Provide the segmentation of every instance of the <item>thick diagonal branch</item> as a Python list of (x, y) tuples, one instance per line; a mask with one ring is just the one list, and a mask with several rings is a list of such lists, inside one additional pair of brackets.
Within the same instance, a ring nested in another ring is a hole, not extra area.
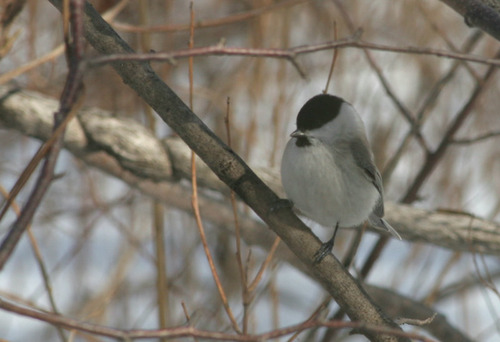
[[(196, 153), (212, 170), (215, 174), (248, 204), (261, 219), (273, 229), (298, 257), (303, 262), (311, 268), (315, 277), (354, 321), (360, 321), (392, 328), (399, 328), (394, 322), (387, 318), (371, 300), (364, 290), (333, 256), (327, 257), (320, 265), (312, 266), (312, 256), (320, 246), (320, 242), (302, 222), (289, 210), (283, 210), (272, 214), (270, 210), (279, 199), (234, 152), (230, 149), (212, 132), (152, 70), (147, 62), (116, 62), (111, 64), (124, 81), (152, 107), (158, 114)], [(104, 55), (116, 53), (134, 53), (131, 49), (88, 3), (85, 9), (85, 35), (90, 44), (99, 52)], [(371, 341), (396, 341), (395, 337), (384, 334), (363, 332)], [(50, 0), (59, 9), (62, 1)], [(409, 340), (400, 337), (399, 340)]]

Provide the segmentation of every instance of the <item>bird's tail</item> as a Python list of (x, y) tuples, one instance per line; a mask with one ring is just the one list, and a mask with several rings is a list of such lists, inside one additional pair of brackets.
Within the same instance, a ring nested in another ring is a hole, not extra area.
[(385, 220), (384, 219), (377, 216), (373, 213), (369, 216), (369, 218), (370, 224), (375, 227), (384, 229), (391, 233), (394, 236), (400, 240), (402, 240), (402, 239), (398, 232)]

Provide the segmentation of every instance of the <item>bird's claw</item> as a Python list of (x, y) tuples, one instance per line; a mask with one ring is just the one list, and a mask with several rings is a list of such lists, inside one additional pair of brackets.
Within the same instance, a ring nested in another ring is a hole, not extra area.
[(329, 240), (321, 245), (321, 246), (318, 250), (314, 255), (314, 262), (313, 262), (315, 265), (320, 263), (327, 255), (331, 253), (334, 244), (334, 240)]
[(293, 208), (293, 202), (287, 199), (278, 199), (271, 207), (269, 211), (271, 212), (269, 213), (273, 213), (282, 209), (288, 208), (287, 209)]

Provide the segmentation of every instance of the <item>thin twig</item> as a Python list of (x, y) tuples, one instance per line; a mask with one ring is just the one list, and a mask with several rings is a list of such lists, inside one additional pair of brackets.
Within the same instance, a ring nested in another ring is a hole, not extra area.
[(367, 227), (367, 223), (365, 223), (361, 229), (354, 233), (354, 236), (347, 251), (343, 257), (342, 262), (345, 268), (348, 270), (354, 260), (355, 257), (358, 249)]
[(110, 22), (112, 22), (115, 18), (117, 16), (125, 9), (128, 4), (130, 0), (121, 0), (112, 7), (109, 9), (102, 15), (104, 19)]
[[(67, 34), (65, 34), (65, 39), (67, 51), (67, 58), (69, 70), (64, 88), (61, 95), (59, 110), (55, 113), (53, 142), (51, 146), (46, 148), (46, 153), (34, 155), (36, 157), (46, 155), (46, 158), (38, 179), (19, 217), (11, 227), (7, 235), (2, 242), (0, 246), (0, 271), (10, 256), (28, 225), (31, 221), (53, 179), (53, 174), (56, 162), (63, 144), (64, 136), (64, 123), (67, 123), (75, 113), (81, 103), (82, 85), (83, 74), (80, 61), (81, 63), (83, 56), (83, 0), (73, 0), (70, 2), (71, 16), (70, 24), (71, 34), (71, 41)], [(0, 215), (0, 220), (14, 199), (16, 194), (11, 193)], [(24, 178), (21, 183), (25, 183), (28, 178)], [(32, 174), (32, 170), (27, 174)], [(22, 187), (20, 185), (18, 192)]]
[[(279, 91), (276, 100), (273, 105), (272, 114), (273, 134), (271, 134), (272, 138), (272, 144), (269, 155), (269, 166), (274, 167), (276, 163), (276, 156), (281, 150), (282, 137), (283, 121), (285, 113), (284, 106), (287, 102), (288, 92), (284, 91)], [(281, 29), (280, 41), (283, 47), (288, 47), (290, 43), (290, 26), (291, 16), (284, 14)], [(276, 84), (286, 84), (289, 82), (287, 78), (287, 65), (286, 61), (284, 61), (279, 64), (276, 74)]]
[(278, 236), (276, 238), (273, 243), (266, 257), (254, 279), (249, 286), (249, 291), (252, 292), (255, 290), (262, 277), (264, 272), (267, 268), (271, 261), (281, 240)]
[(54, 60), (58, 57), (64, 52), (65, 48), (64, 44), (60, 44), (52, 50), (46, 54), (40, 57), (30, 61), (25, 64), (7, 72), (2, 73), (0, 76), (0, 85), (6, 84), (6, 83), (23, 74), (41, 65)]
[[(240, 333), (241, 331), (229, 305), (227, 298), (219, 277), (210, 251), (208, 245), (199, 209), (196, 170), (196, 156), (193, 150), (191, 153), (192, 191), (192, 205), (200, 235), (202, 243), (209, 265), (225, 310), (232, 324), (233, 328), (236, 332)], [(193, 108), (193, 60), (191, 56), (189, 59), (189, 100), (191, 111)], [(190, 2), (190, 11), (191, 25), (189, 43), (189, 47), (192, 49), (194, 45), (194, 15), (193, 2)]]
[(492, 131), (494, 132), (489, 132), (472, 138), (452, 139), (450, 143), (452, 144), (459, 145), (469, 145), (475, 143), (482, 142), (486, 140), (491, 138), (495, 138), (500, 136), (500, 132), (496, 131)]
[(51, 136), (38, 150), (18, 178), (8, 196), (0, 214), (0, 220), (1, 220), (10, 206), (29, 179), (41, 161), (48, 153), (51, 148), (64, 132), (65, 129), (68, 124), (75, 116), (81, 104), (77, 103), (74, 110), (70, 111), (61, 123), (56, 127)]
[[(14, 69), (7, 72), (3, 72), (0, 76), (0, 85), (5, 84), (15, 78), (31, 70), (48, 62), (53, 61), (62, 54), (63, 54), (65, 50), (65, 44), (60, 44), (54, 48), (49, 52), (36, 59), (30, 61)], [(105, 20), (110, 21), (124, 9), (128, 1), (129, 0), (122, 0), (117, 4), (109, 10), (102, 15)]]
[[(497, 70), (496, 66), (490, 66), (485, 74), (475, 88), (468, 101), (457, 115), (447, 130), (444, 134), (442, 139), (435, 151), (428, 153), (424, 164), (417, 175), (413, 183), (408, 190), (402, 200), (405, 203), (411, 203), (417, 198), (417, 194), (424, 182), (432, 172), (450, 145), (455, 134), (462, 125), (465, 120), (471, 113), (473, 108), (483, 91), (488, 88), (489, 82)], [(500, 50), (496, 53), (496, 58), (500, 57)]]
[(153, 206), (153, 234), (155, 249), (155, 264), (157, 272), (156, 279), (156, 286), (159, 324), (160, 328), (166, 328), (168, 324), (169, 303), (167, 273), (165, 246), (164, 217), (163, 206), (158, 200), (154, 200), (152, 204)]
[[(499, 299), (500, 297), (500, 292), (496, 286), (491, 273), (486, 262), (485, 263), (484, 255), (473, 252), (472, 258), (473, 260), (474, 269), (478, 278), (480, 283), (486, 288), (491, 290)], [(482, 275), (478, 262), (477, 258), (480, 258), (482, 266), (483, 266), (486, 276)]]
[[(159, 328), (167, 328), (169, 325), (169, 283), (167, 279), (167, 267), (165, 247), (166, 243), (165, 236), (164, 208), (160, 201), (154, 198), (151, 202), (152, 210), (152, 242), (154, 246), (154, 252), (153, 263), (156, 270), (155, 286), (158, 324)], [(156, 137), (156, 117), (151, 107), (147, 104), (143, 102), (144, 112), (149, 129)], [(150, 33), (146, 33), (139, 35), (140, 44), (143, 51), (150, 51), (151, 47), (151, 38)], [(148, 2), (141, 1), (139, 4), (139, 16), (140, 22), (144, 24), (148, 22), (147, 10)], [(117, 15), (124, 7), (126, 1), (122, 1), (111, 10), (107, 12)], [(133, 246), (137, 248), (137, 244), (127, 230), (123, 229), (127, 238), (131, 241)], [(122, 226), (118, 221), (118, 226)], [(142, 253), (142, 248), (138, 250)]]
[[(323, 95), (324, 94), (328, 93), (328, 90), (330, 82), (333, 72), (336, 61), (337, 60), (338, 52), (336, 49), (334, 49), (332, 59), (328, 76), (325, 88), (323, 91)], [(337, 28), (336, 23), (334, 20), (333, 23), (334, 39), (336, 42), (337, 38)]]
[[(424, 18), (432, 29), (439, 34), (449, 48), (454, 52), (459, 52), (459, 50), (452, 41), (446, 34), (438, 25), (434, 20), (431, 20), (431, 17), (434, 18), (422, 4), (422, 2), (418, 2), (417, 7), (422, 13)], [(472, 77), (477, 81), (481, 80), (479, 76), (476, 72), (469, 64), (465, 63), (461, 65), (463, 65), (467, 70)], [(478, 30), (475, 33), (482, 35), (482, 31)]]
[[(251, 10), (245, 12), (233, 14), (222, 18), (205, 20), (201, 20), (194, 23), (194, 28), (198, 29), (231, 24), (251, 19), (255, 17), (279, 8), (288, 6), (291, 7), (298, 4), (310, 1), (311, 0), (291, 0), (287, 1), (283, 1)], [(115, 22), (113, 24), (114, 28), (127, 32), (137, 33), (150, 32), (150, 33), (157, 32), (174, 32), (190, 30), (191, 24), (155, 25), (157, 26), (142, 27), (124, 23)]]
[[(236, 197), (234, 191), (231, 190), (230, 195), (231, 202), (233, 213), (234, 222), (235, 230), (236, 254), (236, 261), (239, 269), (243, 300), (243, 306), (246, 308), (247, 303), (246, 298), (248, 298), (247, 275), (243, 263), (242, 259), (241, 242), (241, 235), (238, 214)], [(226, 128), (227, 142), (228, 147), (231, 148), (231, 137), (230, 114), (231, 113), (230, 106), (230, 99), (228, 96), (227, 100), (227, 104), (226, 115), (224, 119), (225, 124)], [(248, 331), (248, 318), (247, 311), (245, 308), (243, 319), (243, 334), (246, 334)]]
[[(409, 124), (413, 126), (415, 121), (411, 112), (396, 95), (391, 86), (389, 82), (378, 65), (367, 47), (361, 48), (368, 62), (371, 67), (375, 72), (379, 80), (385, 91), (394, 104), (399, 110), (403, 117), (407, 120)], [(334, 1), (336, 6), (341, 13), (351, 33), (351, 34), (355, 34), (356, 29), (353, 21), (349, 15), (349, 12), (345, 8), (341, 2), (337, 0), (338, 1)]]
[[(190, 56), (188, 60), (189, 64), (189, 101), (190, 109), (193, 110), (193, 58), (191, 57)], [(190, 24), (189, 45), (189, 51), (191, 51), (194, 47), (194, 15), (193, 2), (191, 1), (189, 6), (190, 12)]]
[[(316, 320), (317, 320), (318, 316), (327, 308), (331, 301), (331, 297), (329, 297), (323, 301), (305, 321), (306, 322), (312, 322)], [(289, 342), (293, 342), (300, 334), (300, 332), (296, 332), (286, 341)]]
[[(191, 318), (187, 309), (186, 305), (184, 301), (181, 302), (181, 303), (184, 315), (185, 315), (186, 319), (187, 322), (189, 326), (192, 326)], [(197, 342), (198, 340), (197, 338), (193, 336), (194, 341)]]
[(157, 330), (144, 330), (136, 329), (128, 330), (111, 328), (106, 326), (83, 322), (67, 317), (41, 311), (26, 306), (22, 306), (10, 301), (0, 298), (0, 308), (4, 310), (43, 321), (51, 324), (60, 326), (66, 329), (74, 329), (98, 335), (121, 339), (126, 341), (134, 339), (159, 338), (167, 338), (196, 337), (206, 339), (226, 341), (258, 342), (275, 339), (284, 336), (309, 329), (323, 327), (334, 329), (356, 329), (356, 331), (370, 331), (375, 333), (400, 337), (406, 337), (417, 341), (428, 342), (436, 342), (436, 340), (423, 336), (419, 334), (362, 322), (342, 321), (308, 321), (294, 325), (260, 334), (253, 335), (253, 334), (242, 335), (203, 330), (197, 329), (191, 326), (181, 326), (172, 328)]
[[(34, 235), (31, 229), (31, 225), (28, 225), (27, 230), (28, 235), (29, 239), (33, 252), (42, 276), (43, 282), (52, 311), (56, 314), (60, 314), (56, 304), (52, 289), (52, 283), (44, 261), (36, 240)], [(15, 213), (19, 217), (21, 213), (20, 209), (16, 202), (14, 201), (11, 206)], [(57, 326), (57, 329), (59, 336), (62, 341), (67, 340), (61, 328)], [(0, 185), (0, 192), (4, 198), (7, 198), (8, 193), (4, 187)]]
[(360, 40), (359, 31), (352, 36), (335, 41), (329, 41), (317, 44), (299, 46), (286, 49), (279, 49), (228, 47), (221, 44), (169, 52), (161, 52), (138, 54), (111, 54), (94, 58), (88, 61), (89, 65), (94, 66), (120, 61), (146, 61), (169, 62), (173, 60), (192, 57), (220, 55), (231, 56), (262, 57), (287, 59), (294, 62), (299, 55), (340, 48), (357, 48), (390, 52), (397, 53), (433, 56), (466, 61), (494, 66), (500, 66), (500, 59), (496, 58), (486, 58), (474, 55), (448, 51), (447, 50), (409, 46), (403, 47), (372, 43)]
[(432, 285), (432, 288), (428, 292), (427, 296), (421, 301), (424, 305), (431, 307), (435, 303), (436, 299), (436, 295), (443, 284), (445, 279), (448, 275), (453, 266), (455, 266), (462, 256), (464, 254), (461, 252), (453, 252), (450, 256), (444, 265), (443, 265), (441, 270)]
[[(27, 1), (10, 1), (8, 2), (3, 2), (2, 7), (2, 13), (0, 13), (0, 34), (6, 34), (6, 33), (16, 17), (21, 13)], [(0, 38), (0, 45), (2, 42)]]
[[(277, 284), (275, 274), (273, 274), (269, 280), (268, 287), (270, 300), (271, 312), (272, 328), (277, 330), (280, 326), (280, 293)], [(280, 340), (277, 341), (280, 342)]]
[[(420, 131), (419, 127), (423, 125), (429, 115), (430, 110), (429, 110), (436, 101), (444, 88), (453, 78), (460, 66), (466, 64), (464, 61), (455, 61), (446, 74), (441, 79), (437, 81), (428, 93), (422, 105), (416, 114), (417, 126), (412, 126), (408, 131), (394, 154), (386, 164), (382, 173), (382, 178), (385, 186), (391, 177), (393, 172), (410, 143), (413, 136), (420, 135)], [(479, 31), (475, 31), (465, 43), (462, 51), (467, 53), (473, 49), (479, 41), (479, 39), (483, 34)], [(426, 153), (430, 151), (426, 148), (424, 150)]]
[(192, 163), (192, 184), (193, 188), (192, 195), (192, 205), (194, 212), (197, 225), (200, 235), (202, 243), (210, 268), (215, 282), (224, 307), (229, 318), (232, 324), (233, 328), (236, 332), (241, 333), (241, 331), (231, 310), (228, 303), (227, 297), (223, 288), (221, 282), (214, 264), (213, 258), (209, 249), (205, 233), (201, 219), (198, 203), (197, 190), (196, 170), (195, 161), (195, 155), (193, 152)]

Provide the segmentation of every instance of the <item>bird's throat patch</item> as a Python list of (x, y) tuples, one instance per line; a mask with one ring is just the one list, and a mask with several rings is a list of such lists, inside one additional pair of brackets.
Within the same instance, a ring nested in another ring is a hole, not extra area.
[(301, 147), (310, 146), (311, 144), (311, 143), (307, 137), (299, 137), (297, 138), (295, 143), (297, 147)]

